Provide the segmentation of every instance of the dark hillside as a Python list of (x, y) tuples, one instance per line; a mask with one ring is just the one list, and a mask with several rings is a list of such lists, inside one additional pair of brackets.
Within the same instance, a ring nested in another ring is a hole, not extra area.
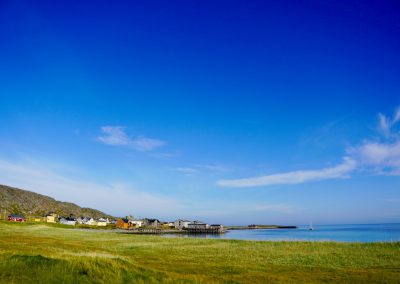
[(15, 213), (17, 214), (41, 216), (51, 211), (63, 216), (68, 216), (71, 214), (76, 217), (83, 216), (88, 216), (96, 218), (105, 217), (113, 217), (96, 209), (88, 208), (83, 208), (73, 203), (58, 201), (50, 197), (29, 191), (2, 185), (0, 185), (0, 210), (3, 215), (6, 210), (6, 214)]

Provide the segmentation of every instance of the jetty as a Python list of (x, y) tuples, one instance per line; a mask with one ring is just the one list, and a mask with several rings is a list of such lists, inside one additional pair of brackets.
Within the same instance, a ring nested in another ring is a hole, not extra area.
[[(164, 230), (157, 228), (136, 228), (132, 229), (117, 229), (116, 231), (117, 233), (130, 234), (158, 234), (167, 233), (166, 231), (174, 231), (172, 230)], [(170, 233), (172, 232), (168, 232)]]
[(188, 233), (189, 234), (222, 234), (226, 232), (227, 231), (222, 228), (218, 228), (209, 227), (205, 228), (185, 228), (181, 231)]
[(226, 232), (226, 230), (222, 228), (210, 227), (206, 227), (208, 228), (185, 228), (178, 230), (180, 229), (171, 229), (149, 228), (144, 228), (122, 229), (117, 229), (116, 231), (117, 233), (130, 234), (222, 234)]

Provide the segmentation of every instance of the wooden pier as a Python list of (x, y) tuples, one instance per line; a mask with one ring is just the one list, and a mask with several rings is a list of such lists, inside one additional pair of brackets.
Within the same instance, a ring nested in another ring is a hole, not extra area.
[(135, 228), (133, 229), (119, 229), (118, 231), (119, 233), (130, 234), (161, 234), (165, 232), (161, 229), (155, 228)]
[(186, 232), (189, 234), (222, 234), (226, 231), (220, 228), (185, 228), (182, 230)]
[(222, 234), (226, 232), (224, 229), (218, 228), (187, 228), (180, 230), (173, 229), (169, 230), (167, 230), (156, 228), (136, 228), (132, 229), (119, 229), (115, 230), (119, 233), (126, 234), (181, 234)]

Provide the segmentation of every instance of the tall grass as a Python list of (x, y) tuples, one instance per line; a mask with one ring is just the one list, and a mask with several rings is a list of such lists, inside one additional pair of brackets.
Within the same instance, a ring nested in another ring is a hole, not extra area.
[(312, 242), (261, 242), (229, 240), (215, 240), (180, 238), (166, 238), (158, 236), (127, 235), (104, 231), (86, 231), (36, 225), (0, 223), (0, 283), (179, 283), (258, 283), (279, 282), (286, 283), (339, 282), (358, 283), (363, 282), (400, 283), (400, 243), (372, 243), (366, 244), (354, 243)]

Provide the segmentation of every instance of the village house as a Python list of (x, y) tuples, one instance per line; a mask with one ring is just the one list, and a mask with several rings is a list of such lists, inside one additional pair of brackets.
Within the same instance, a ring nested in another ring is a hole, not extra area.
[(51, 212), (45, 216), (45, 221), (49, 223), (56, 223), (56, 218), (57, 220), (58, 215), (52, 212)]
[(145, 222), (142, 220), (130, 220), (130, 222), (132, 225), (133, 226), (137, 228), (139, 228), (143, 227)]
[(59, 223), (60, 221), (60, 224), (75, 226), (77, 221), (75, 221), (77, 220), (71, 217), (63, 218), (64, 217), (60, 218)]
[(84, 224), (88, 225), (93, 226), (97, 225), (97, 223), (95, 219), (93, 218), (89, 218)]
[(160, 226), (160, 221), (157, 219), (147, 219), (147, 218), (143, 220), (144, 222), (144, 226), (147, 226), (157, 228)]
[(8, 216), (8, 221), (17, 222), (26, 222), (26, 218), (24, 216), (17, 214), (12, 214)]
[(96, 225), (99, 226), (107, 226), (107, 220), (103, 218), (101, 218), (97, 220)]
[(78, 217), (77, 219), (77, 223), (80, 224), (84, 224), (85, 221), (86, 223), (86, 219), (85, 218), (87, 217)]
[(116, 223), (116, 227), (122, 229), (129, 229), (131, 226), (131, 224), (128, 219), (124, 218), (120, 218), (122, 219), (118, 219)]
[(107, 226), (107, 219), (103, 218), (96, 220), (94, 218), (90, 217), (79, 217), (77, 220), (78, 223), (80, 224), (92, 226)]
[(189, 224), (193, 222), (186, 220), (182, 220), (180, 219), (174, 222), (174, 224), (175, 228), (181, 230), (188, 227), (188, 223)]
[(210, 226), (209, 225), (203, 222), (199, 221), (193, 221), (193, 222), (188, 224), (187, 228), (190, 229), (206, 229)]

